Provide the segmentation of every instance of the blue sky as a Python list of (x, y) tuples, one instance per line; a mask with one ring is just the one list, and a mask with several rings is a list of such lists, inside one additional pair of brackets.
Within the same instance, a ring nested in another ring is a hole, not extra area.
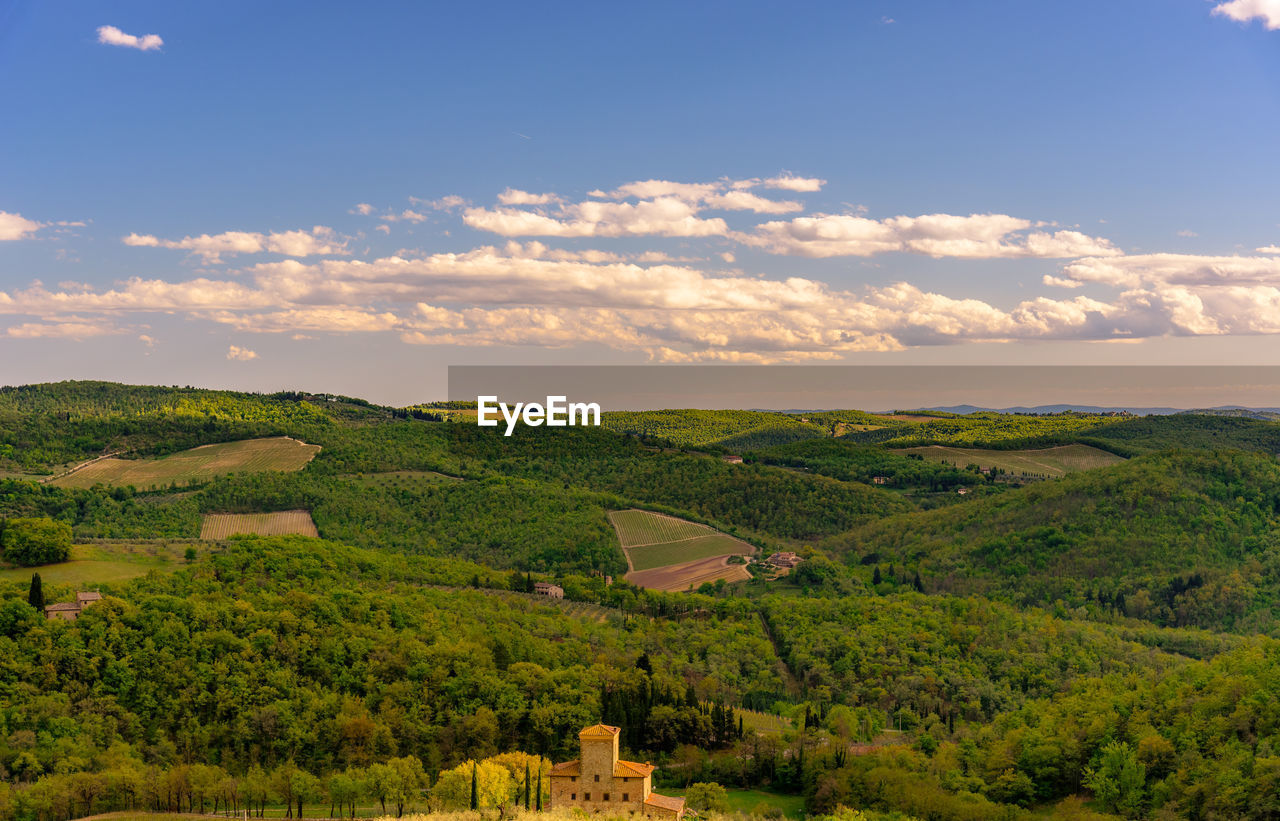
[(399, 403), (441, 395), (446, 364), (651, 362), (1056, 363), (1275, 362), (1280, 314), (1280, 0), (970, 3), (889, 1), (852, 3), (438, 4), (0, 2), (0, 383), (86, 377), (246, 388), (336, 390)]

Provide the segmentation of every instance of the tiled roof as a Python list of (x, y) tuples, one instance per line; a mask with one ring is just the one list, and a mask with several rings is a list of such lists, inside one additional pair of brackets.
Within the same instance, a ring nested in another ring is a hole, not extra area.
[(550, 771), (551, 777), (560, 776), (575, 776), (580, 774), (580, 765), (577, 759), (572, 761), (564, 762), (553, 765)]
[(642, 764), (634, 762), (619, 760), (614, 768), (613, 777), (642, 777), (650, 775), (656, 769), (653, 765), (647, 764)]
[(61, 602), (46, 606), (46, 612), (53, 611), (62, 611), (77, 610), (81, 609), (79, 603), (75, 602)]
[(685, 799), (681, 797), (671, 797), (660, 795), (656, 793), (651, 793), (645, 801), (646, 805), (651, 806), (670, 811), (677, 814), (683, 812), (685, 805)]
[(102, 599), (102, 594), (99, 592), (92, 591), (88, 592), (77, 592), (77, 601), (98, 601)]
[(619, 734), (620, 728), (602, 724), (597, 724), (582, 730), (579, 735), (580, 739), (610, 739)]

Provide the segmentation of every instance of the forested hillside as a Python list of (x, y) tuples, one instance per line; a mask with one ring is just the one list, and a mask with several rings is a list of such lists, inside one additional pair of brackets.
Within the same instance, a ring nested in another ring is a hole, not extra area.
[[(0, 560), (9, 520), (49, 521), (108, 558), (115, 543), (176, 558), (131, 581), (100, 580), (71, 560), (39, 589), (43, 602), (68, 602), (85, 587), (107, 594), (70, 623), (42, 619), (26, 567), (0, 570), (0, 821), (53, 821), (120, 808), (188, 809), (219, 802), (392, 801), (392, 809), (439, 809), (470, 762), (511, 773), (502, 789), (515, 790), (523, 762), (572, 758), (576, 730), (600, 720), (621, 726), (627, 755), (656, 763), (667, 788), (705, 782), (798, 795), (815, 814), (848, 807), (927, 818), (1274, 818), (1280, 726), (1274, 714), (1280, 589), (1278, 425), (1266, 420), (1196, 414), (1126, 419), (1097, 415), (669, 412), (608, 416), (605, 429), (517, 429), (511, 438), (473, 425), (462, 408), (383, 408), (355, 399), (302, 392), (266, 395), (84, 383), (0, 389)], [(633, 587), (608, 512), (630, 508), (657, 511), (732, 533), (769, 552), (796, 550), (803, 561), (784, 574), (753, 564), (749, 581), (702, 583), (698, 593), (658, 593)], [(301, 469), (210, 471), (150, 492), (106, 483), (76, 490), (34, 480), (106, 452), (133, 459), (259, 436), (290, 436), (321, 448)], [(1051, 479), (924, 460), (900, 447), (928, 443), (1011, 451), (1081, 441), (1131, 459)], [(204, 514), (303, 511), (321, 535), (198, 541)], [(563, 602), (531, 594), (536, 580), (561, 585)]]
[(854, 561), (898, 560), (916, 568), (930, 591), (998, 594), (1018, 603), (1062, 603), (1073, 608), (1093, 604), (1166, 625), (1191, 625), (1221, 629), (1270, 630), (1275, 620), (1277, 527), (1280, 510), (1280, 468), (1272, 457), (1240, 451), (1172, 451), (1023, 488), (961, 506), (887, 519), (831, 540), (827, 546)]

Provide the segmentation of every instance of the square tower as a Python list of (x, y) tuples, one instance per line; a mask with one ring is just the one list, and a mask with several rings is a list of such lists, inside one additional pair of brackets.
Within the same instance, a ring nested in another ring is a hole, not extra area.
[(620, 753), (620, 728), (597, 724), (581, 731), (579, 735), (581, 751), (581, 770), (585, 781), (604, 782), (611, 781)]

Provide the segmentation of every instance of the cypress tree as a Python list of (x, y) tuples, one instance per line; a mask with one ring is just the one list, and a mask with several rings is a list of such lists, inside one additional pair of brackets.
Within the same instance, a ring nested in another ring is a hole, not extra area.
[(874, 569), (873, 573), (872, 582), (873, 585), (880, 585), (883, 580), (881, 572), (878, 564)]
[(541, 780), (542, 762), (540, 758), (539, 763), (536, 797), (536, 808), (538, 812), (542, 812), (542, 799)]
[(45, 599), (43, 594), (41, 577), (38, 573), (34, 573), (32, 577), (28, 598), (28, 603), (39, 612), (43, 612), (45, 607)]
[(474, 811), (478, 809), (478, 791), (477, 768), (477, 763), (473, 760), (473, 766), (471, 784), (470, 809)]
[(531, 809), (531, 793), (530, 770), (528, 762), (526, 761), (524, 781), (524, 802), (525, 810), (528, 811)]

